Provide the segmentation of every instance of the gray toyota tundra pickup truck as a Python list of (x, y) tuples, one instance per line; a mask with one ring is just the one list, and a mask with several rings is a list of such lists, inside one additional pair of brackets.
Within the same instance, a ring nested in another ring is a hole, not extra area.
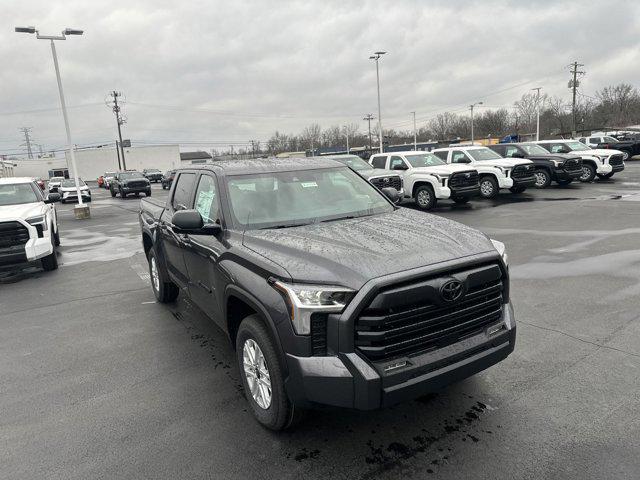
[(504, 245), (476, 230), (440, 217), (395, 206), (398, 191), (390, 187), (378, 190), (344, 164), (323, 159), (293, 158), (229, 161), (178, 169), (166, 203), (150, 198), (142, 199), (139, 220), (154, 293), (159, 302), (171, 302), (185, 294), (227, 334), (236, 350), (239, 369), (250, 407), (258, 422), (276, 431), (290, 426), (302, 410), (320, 404), (365, 410), (380, 408), (423, 395), (470, 376), (505, 359), (514, 350), (516, 327), (509, 295), (509, 276)]

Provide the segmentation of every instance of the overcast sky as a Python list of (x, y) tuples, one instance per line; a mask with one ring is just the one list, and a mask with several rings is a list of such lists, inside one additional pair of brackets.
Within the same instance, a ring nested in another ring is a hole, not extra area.
[(0, 0), (0, 153), (13, 153), (22, 149), (20, 127), (31, 126), (34, 140), (48, 149), (63, 147), (65, 138), (49, 44), (30, 35), (13, 33), (14, 25), (35, 25), (42, 34), (59, 33), (65, 26), (84, 29), (85, 35), (56, 42), (75, 144), (113, 141), (117, 137), (114, 115), (103, 103), (108, 90), (118, 89), (126, 94), (124, 137), (137, 142), (245, 142), (251, 139), (266, 140), (274, 130), (296, 133), (313, 121), (325, 126), (358, 121), (365, 132), (364, 114), (377, 114), (375, 66), (368, 57), (374, 50), (388, 51), (381, 61), (382, 118), (384, 127), (411, 128), (410, 112), (415, 110), (421, 122), (445, 110), (461, 112), (470, 102), (481, 101), (491, 107), (508, 106), (532, 87), (543, 86), (546, 93), (569, 98), (567, 65), (575, 59), (586, 65), (581, 91), (592, 96), (600, 87), (624, 81), (639, 86), (640, 47), (640, 1), (563, 2), (559, 1), (336, 1), (285, 1), (46, 0)]

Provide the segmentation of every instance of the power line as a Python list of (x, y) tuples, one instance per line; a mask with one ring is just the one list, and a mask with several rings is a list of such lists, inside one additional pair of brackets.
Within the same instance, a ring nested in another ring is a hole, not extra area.
[[(29, 114), (51, 112), (57, 112), (62, 109), (59, 107), (49, 108), (28, 110), (14, 111), (4, 112), (0, 112), (0, 116), (6, 116), (24, 114)], [(102, 104), (98, 102), (96, 103), (92, 103), (80, 104), (66, 107), (68, 108), (66, 109), (84, 108), (84, 107), (100, 105)]]

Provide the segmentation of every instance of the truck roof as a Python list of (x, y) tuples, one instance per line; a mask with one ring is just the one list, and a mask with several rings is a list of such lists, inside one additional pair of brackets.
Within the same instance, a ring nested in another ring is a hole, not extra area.
[(264, 173), (269, 173), (283, 171), (293, 171), (302, 170), (323, 169), (341, 167), (346, 167), (340, 162), (325, 158), (303, 157), (291, 157), (287, 158), (268, 158), (237, 160), (221, 160), (211, 164), (195, 165), (187, 167), (182, 167), (177, 170), (191, 169), (214, 170), (223, 170), (224, 174), (229, 175), (234, 175)]
[(371, 156), (390, 155), (408, 155), (423, 154), (427, 154), (431, 152), (429, 152), (421, 150), (408, 150), (404, 151), (401, 151), (385, 152), (381, 154), (380, 153), (374, 154)]
[(29, 177), (6, 177), (4, 178), (0, 178), (0, 184), (15, 184), (28, 183), (32, 183), (33, 179)]

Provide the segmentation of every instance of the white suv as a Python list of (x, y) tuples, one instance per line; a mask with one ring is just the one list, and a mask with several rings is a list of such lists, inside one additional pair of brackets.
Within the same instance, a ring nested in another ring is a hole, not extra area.
[(600, 178), (607, 179), (611, 177), (617, 172), (623, 171), (625, 167), (624, 160), (624, 152), (612, 149), (602, 149), (592, 148), (577, 140), (548, 140), (535, 142), (547, 150), (552, 153), (572, 153), (581, 156), (583, 161), (582, 165), (583, 175), (579, 178), (581, 182), (592, 182), (596, 175)]
[(535, 169), (532, 161), (524, 159), (506, 159), (487, 147), (479, 146), (451, 146), (446, 148), (435, 149), (431, 152), (449, 164), (466, 164), (475, 168), (479, 172), (480, 195), (485, 198), (493, 198), (497, 196), (500, 189), (508, 189), (513, 193), (522, 193), (526, 188), (535, 184)]
[(466, 203), (472, 197), (478, 194), (479, 189), (478, 178), (478, 173), (473, 167), (461, 165), (449, 165), (431, 153), (419, 151), (404, 151), (402, 152), (391, 152), (380, 154), (375, 154), (370, 157), (369, 162), (374, 169), (384, 169), (396, 171), (402, 175), (403, 179), (405, 199), (413, 199), (418, 207), (424, 210), (428, 210), (434, 207), (439, 199), (451, 199), (458, 203)]
[(44, 270), (55, 270), (58, 266), (56, 252), (56, 248), (59, 244), (59, 237), (57, 219), (55, 208), (51, 203), (57, 201), (60, 196), (56, 193), (52, 193), (45, 197), (40, 189), (31, 178), (0, 178), (0, 266), (14, 265), (39, 260)]

